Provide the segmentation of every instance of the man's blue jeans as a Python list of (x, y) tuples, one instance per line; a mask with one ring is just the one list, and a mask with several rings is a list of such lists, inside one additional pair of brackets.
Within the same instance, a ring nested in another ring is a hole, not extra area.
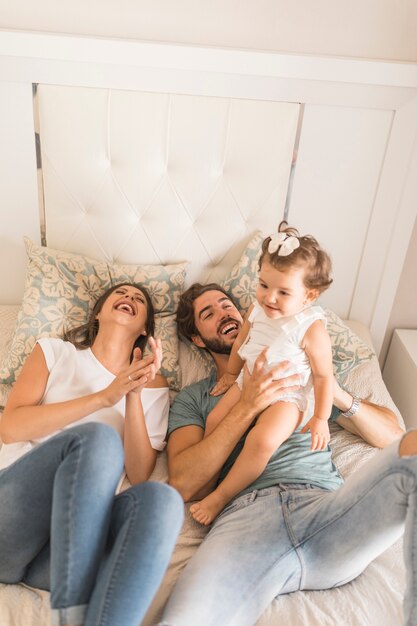
[(344, 584), (359, 575), (369, 563), (397, 540), (405, 530), (405, 556), (408, 579), (404, 605), (405, 625), (417, 625), (417, 526), (416, 511), (417, 489), (417, 456), (399, 457), (398, 442), (375, 454), (374, 458), (346, 480), (345, 484), (333, 492), (302, 484), (283, 485), (252, 492), (237, 498), (218, 517), (204, 541), (181, 574), (166, 607), (160, 626), (252, 626), (263, 611), (276, 596), (303, 589), (327, 589)]
[(139, 484), (116, 496), (115, 492), (123, 467), (123, 447), (118, 433), (107, 425), (91, 423), (65, 430), (37, 447), (10, 466), (0, 471), (0, 582), (11, 583), (24, 582), (28, 585), (51, 590), (52, 624), (83, 624), (87, 626), (137, 626), (143, 617), (162, 579), (182, 523), (183, 505), (178, 493), (166, 485), (150, 482)]

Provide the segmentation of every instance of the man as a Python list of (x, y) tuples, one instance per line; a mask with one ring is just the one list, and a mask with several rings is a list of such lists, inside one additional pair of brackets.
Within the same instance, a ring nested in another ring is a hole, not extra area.
[[(301, 434), (299, 428), (271, 458), (263, 474), (227, 506), (215, 521), (209, 533), (180, 576), (165, 610), (161, 624), (172, 626), (242, 626), (254, 624), (267, 605), (278, 595), (301, 589), (324, 589), (342, 584), (356, 577), (375, 558), (402, 534), (408, 506), (417, 496), (417, 456), (417, 432), (412, 432), (370, 461), (366, 469), (351, 476), (344, 485), (330, 457), (330, 451), (310, 452), (310, 434)], [(297, 386), (296, 377), (285, 377), (285, 364), (281, 364), (268, 374), (264, 373), (265, 354), (258, 358), (251, 377), (246, 372), (241, 398), (210, 435), (204, 437), (205, 418), (219, 399), (209, 394), (216, 381), (226, 370), (228, 355), (242, 323), (242, 318), (227, 293), (216, 284), (203, 286), (196, 283), (183, 294), (177, 316), (179, 331), (196, 345), (209, 351), (216, 366), (216, 374), (182, 391), (175, 400), (170, 415), (168, 449), (169, 479), (186, 501), (199, 499), (209, 492), (228, 470), (239, 452), (246, 432), (258, 415), (290, 385)], [(349, 431), (359, 435), (372, 445), (383, 448), (398, 439), (402, 433), (391, 410), (355, 398), (335, 383), (333, 419)], [(411, 580), (405, 600), (406, 625), (417, 624), (417, 603), (412, 594), (417, 580)], [(406, 555), (411, 578), (417, 571), (417, 549), (409, 549)], [(417, 548), (417, 529), (409, 523), (406, 539)]]

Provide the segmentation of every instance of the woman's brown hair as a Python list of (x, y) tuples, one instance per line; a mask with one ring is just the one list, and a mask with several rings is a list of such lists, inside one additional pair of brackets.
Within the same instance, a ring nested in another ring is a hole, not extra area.
[(113, 286), (108, 289), (99, 297), (94, 306), (86, 323), (74, 328), (65, 331), (63, 337), (64, 340), (72, 343), (77, 349), (82, 350), (91, 347), (98, 333), (99, 327), (99, 321), (97, 317), (108, 297), (117, 289), (124, 286), (132, 286), (139, 290), (144, 296), (147, 304), (146, 335), (139, 335), (135, 341), (132, 351), (137, 347), (143, 352), (147, 342), (148, 337), (154, 335), (155, 319), (154, 308), (149, 293), (145, 287), (138, 283), (123, 282)]

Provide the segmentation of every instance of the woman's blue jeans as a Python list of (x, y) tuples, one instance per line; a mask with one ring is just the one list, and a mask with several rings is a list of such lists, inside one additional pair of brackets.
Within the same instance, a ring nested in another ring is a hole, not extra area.
[(178, 493), (167, 485), (149, 482), (139, 484), (116, 496), (115, 491), (123, 469), (123, 447), (118, 433), (107, 425), (92, 423), (65, 430), (40, 445), (10, 466), (0, 471), (0, 583), (24, 582), (30, 586), (51, 590), (52, 624), (83, 624), (87, 626), (138, 626), (144, 615), (163, 577), (182, 523), (183, 503)]

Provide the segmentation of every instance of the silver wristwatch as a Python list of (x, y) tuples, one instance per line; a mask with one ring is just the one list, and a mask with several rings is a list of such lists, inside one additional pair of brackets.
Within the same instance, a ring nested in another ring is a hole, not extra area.
[(348, 411), (342, 412), (341, 411), (341, 415), (347, 418), (350, 418), (354, 416), (358, 411), (361, 403), (361, 399), (353, 394), (349, 394), (352, 395), (352, 404)]

